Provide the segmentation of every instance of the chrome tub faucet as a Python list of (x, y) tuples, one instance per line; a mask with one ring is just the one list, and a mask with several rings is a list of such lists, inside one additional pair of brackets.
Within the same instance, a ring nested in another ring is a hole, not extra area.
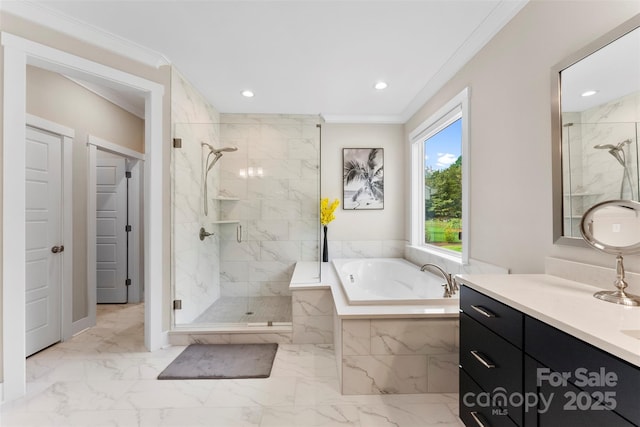
[(444, 298), (449, 298), (453, 296), (459, 289), (457, 284), (454, 278), (441, 267), (435, 264), (428, 263), (423, 265), (419, 270), (423, 272), (428, 271), (432, 272), (437, 271), (446, 281), (446, 283), (442, 285), (445, 288), (444, 293)]

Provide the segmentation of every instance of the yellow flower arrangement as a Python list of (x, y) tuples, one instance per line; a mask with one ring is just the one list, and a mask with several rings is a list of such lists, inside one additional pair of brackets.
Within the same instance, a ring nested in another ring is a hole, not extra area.
[(335, 219), (334, 212), (340, 203), (338, 199), (335, 199), (330, 205), (328, 197), (321, 199), (321, 224), (325, 226)]

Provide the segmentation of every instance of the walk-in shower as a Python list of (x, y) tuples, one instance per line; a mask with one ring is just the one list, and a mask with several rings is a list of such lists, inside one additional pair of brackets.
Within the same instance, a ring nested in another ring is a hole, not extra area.
[(635, 200), (632, 179), (630, 174), (624, 149), (626, 145), (630, 145), (632, 143), (631, 139), (627, 139), (615, 145), (611, 144), (597, 144), (592, 148), (599, 149), (603, 149), (608, 150), (608, 153), (612, 155), (620, 164), (623, 168), (623, 175), (620, 184), (620, 199), (625, 199), (625, 183), (628, 187), (629, 199)]
[[(600, 117), (611, 110), (601, 107), (595, 107), (589, 111), (580, 113), (566, 113), (563, 117), (562, 141), (563, 189), (563, 234), (568, 237), (581, 237), (579, 225), (584, 212), (592, 206), (605, 200), (626, 199), (638, 200), (640, 188), (639, 172), (640, 168), (640, 122), (606, 122), (602, 121), (590, 122), (571, 121), (572, 118), (579, 118), (583, 116)], [(616, 108), (624, 110), (634, 109), (637, 102), (633, 101), (624, 106), (616, 104)]]
[[(233, 146), (216, 149), (211, 145), (205, 142), (201, 142), (201, 146), (209, 149), (204, 166), (204, 171), (203, 184), (204, 186), (203, 193), (204, 213), (206, 217), (208, 214), (208, 188), (207, 183), (208, 179), (208, 174), (217, 161), (222, 157), (224, 152), (233, 152), (238, 150), (238, 148)], [(214, 158), (210, 161), (211, 155), (214, 155)]]
[[(319, 262), (319, 182), (320, 142), (317, 116), (221, 115), (219, 122), (174, 122), (173, 135), (182, 139), (182, 146), (172, 150), (172, 249), (173, 307), (173, 328), (181, 334), (194, 330), (280, 334), (291, 334), (293, 317), (292, 300), (289, 283), (297, 261)], [(200, 240), (198, 231), (202, 228), (213, 235)]]

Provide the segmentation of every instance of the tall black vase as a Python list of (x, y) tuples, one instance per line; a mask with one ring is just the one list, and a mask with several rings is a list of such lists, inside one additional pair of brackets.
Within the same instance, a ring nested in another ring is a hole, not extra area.
[(328, 253), (327, 234), (327, 225), (323, 226), (324, 230), (324, 236), (323, 255), (323, 262), (328, 262)]

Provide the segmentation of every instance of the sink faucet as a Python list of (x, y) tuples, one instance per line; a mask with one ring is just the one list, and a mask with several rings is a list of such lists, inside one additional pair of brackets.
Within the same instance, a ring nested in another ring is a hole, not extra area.
[(458, 291), (458, 286), (456, 282), (452, 277), (451, 274), (447, 273), (444, 269), (437, 265), (432, 263), (428, 263), (423, 265), (420, 269), (422, 272), (427, 271), (433, 272), (434, 268), (446, 281), (446, 283), (442, 285), (445, 288), (444, 295), (445, 298), (449, 298), (456, 294), (457, 289)]

